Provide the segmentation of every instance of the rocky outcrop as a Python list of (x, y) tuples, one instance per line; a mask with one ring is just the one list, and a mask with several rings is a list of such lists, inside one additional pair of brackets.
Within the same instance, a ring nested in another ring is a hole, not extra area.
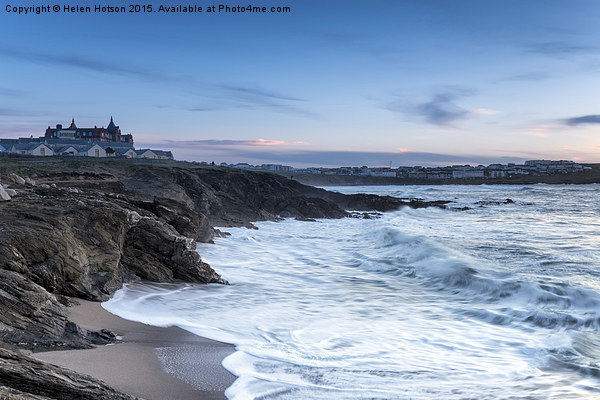
[(169, 198), (186, 204), (189, 208), (206, 217), (212, 226), (250, 226), (252, 221), (275, 220), (288, 217), (302, 219), (327, 218), (340, 218), (349, 216), (348, 210), (361, 211), (390, 211), (406, 206), (415, 208), (432, 206), (443, 207), (448, 202), (426, 202), (414, 199), (403, 199), (364, 194), (346, 195), (305, 185), (279, 175), (262, 172), (254, 172), (227, 168), (205, 167), (186, 168), (169, 166), (136, 165), (125, 171), (116, 168), (112, 171), (128, 189), (145, 195), (148, 200), (156, 196)]
[(135, 400), (136, 398), (119, 392), (109, 387), (101, 381), (93, 378), (67, 369), (54, 366), (0, 347), (0, 399), (58, 399), (81, 400), (96, 400), (100, 399), (115, 400)]
[(67, 314), (64, 306), (68, 304), (68, 300), (60, 295), (54, 295), (24, 276), (14, 271), (0, 269), (0, 314), (2, 318), (0, 325), (0, 339), (5, 345), (35, 351), (53, 350), (63, 348), (89, 348), (93, 344), (105, 344), (113, 341), (111, 337), (101, 332), (92, 332), (82, 329), (67, 319)]
[(218, 274), (207, 264), (202, 261), (199, 254), (195, 250), (196, 244), (195, 240), (179, 235), (170, 225), (154, 218), (143, 217), (140, 221), (128, 230), (123, 247), (121, 262), (125, 267), (128, 274), (132, 274), (142, 279), (159, 282), (171, 282), (176, 280), (207, 283), (211, 282), (224, 283)]
[(5, 189), (1, 183), (0, 185), (0, 201), (7, 201), (11, 200), (11, 196), (9, 194)]
[[(123, 285), (126, 279), (146, 279), (161, 282), (184, 280), (190, 282), (225, 282), (195, 253), (195, 241), (183, 235), (195, 231), (193, 221), (179, 221), (182, 233), (169, 223), (169, 218), (162, 218), (145, 208), (135, 206), (140, 202), (99, 192), (77, 193), (68, 190), (35, 188), (31, 191), (22, 193), (10, 202), (2, 203), (0, 211), (0, 313), (3, 317), (0, 336), (5, 343), (35, 351), (49, 348), (88, 347), (92, 344), (106, 342), (102, 335), (81, 330), (66, 320), (64, 295), (98, 301), (105, 300)], [(164, 207), (158, 200), (152, 207), (159, 208)]]

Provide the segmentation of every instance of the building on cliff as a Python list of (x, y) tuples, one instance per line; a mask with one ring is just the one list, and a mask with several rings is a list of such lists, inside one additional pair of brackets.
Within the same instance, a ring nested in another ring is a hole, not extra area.
[(112, 116), (107, 128), (94, 126), (93, 128), (81, 128), (77, 127), (73, 118), (69, 128), (63, 128), (62, 124), (57, 124), (55, 129), (48, 126), (44, 137), (48, 139), (61, 139), (65, 138), (70, 139), (84, 139), (96, 142), (108, 142), (129, 143), (133, 146), (133, 134), (123, 134), (118, 126), (114, 122)]
[(107, 127), (81, 128), (76, 125), (73, 117), (71, 124), (65, 129), (60, 123), (54, 128), (47, 128), (44, 136), (35, 138), (34, 137), (13, 139), (0, 139), (0, 153), (16, 154), (38, 156), (56, 156), (103, 157), (161, 159), (174, 159), (173, 154), (169, 151), (149, 149), (136, 150), (133, 145), (133, 134), (123, 134), (111, 117), (110, 122)]
[(169, 151), (158, 150), (144, 149), (140, 149), (142, 150), (137, 150), (135, 151), (136, 155), (136, 158), (159, 159), (173, 159), (173, 154)]
[(42, 143), (16, 143), (9, 148), (8, 152), (10, 153), (27, 155), (42, 156), (50, 156), (54, 155), (53, 149), (46, 144)]

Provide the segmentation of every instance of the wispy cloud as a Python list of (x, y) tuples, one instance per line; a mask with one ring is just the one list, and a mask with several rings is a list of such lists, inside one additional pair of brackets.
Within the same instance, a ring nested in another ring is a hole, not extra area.
[(577, 55), (596, 53), (600, 50), (598, 47), (576, 43), (572, 43), (561, 41), (547, 41), (545, 42), (531, 43), (524, 46), (524, 50), (529, 53), (537, 54), (561, 58), (571, 57)]
[(552, 75), (548, 73), (534, 71), (536, 72), (528, 72), (513, 74), (497, 80), (493, 83), (516, 82), (538, 82), (550, 79), (552, 78)]
[(45, 113), (34, 112), (29, 110), (26, 111), (12, 108), (6, 108), (0, 107), (0, 117), (38, 117), (46, 115)]
[(547, 137), (556, 131), (557, 127), (556, 125), (548, 123), (542, 123), (534, 125), (528, 126), (522, 129), (521, 131), (524, 135), (528, 136), (539, 137)]
[(432, 124), (444, 126), (450, 125), (453, 122), (465, 118), (468, 114), (468, 112), (455, 104), (455, 100), (461, 96), (451, 93), (440, 93), (435, 95), (431, 100), (421, 104), (416, 107), (417, 113), (421, 116), (428, 122)]
[(255, 139), (253, 140), (186, 140), (182, 141), (172, 140), (167, 140), (163, 143), (173, 146), (182, 147), (196, 146), (200, 147), (207, 146), (219, 147), (224, 146), (278, 146), (288, 144), (284, 141), (276, 140)]
[[(237, 160), (243, 159), (248, 160), (262, 160), (266, 162), (281, 163), (293, 165), (332, 166), (389, 166), (390, 160), (393, 166), (408, 165), (438, 165), (461, 164), (487, 164), (500, 161), (498, 157), (456, 155), (409, 151), (397, 152), (370, 152), (348, 151), (303, 151), (273, 152), (263, 151), (257, 152), (243, 151), (231, 155)], [(509, 158), (507, 162), (523, 162), (518, 158)]]
[(190, 109), (194, 111), (207, 111), (212, 108), (221, 109), (237, 108), (248, 109), (262, 109), (280, 113), (304, 117), (314, 118), (318, 118), (318, 114), (314, 113), (305, 107), (307, 100), (286, 94), (273, 91), (259, 87), (255, 85), (243, 85), (221, 84), (213, 86), (212, 93), (207, 94), (205, 90), (201, 95), (206, 97), (210, 105), (205, 105)]
[(219, 109), (218, 107), (194, 107), (192, 108), (188, 108), (187, 111), (196, 112), (208, 112), (220, 110)]
[(25, 94), (24, 93), (23, 91), (7, 88), (0, 87), (0, 96), (11, 97), (21, 97)]
[(476, 92), (472, 89), (460, 87), (451, 87), (445, 90), (440, 91), (432, 95), (430, 99), (421, 103), (411, 104), (406, 100), (400, 99), (385, 104), (384, 108), (394, 112), (397, 112), (409, 117), (417, 117), (422, 119), (431, 124), (444, 127), (452, 127), (455, 122), (465, 119), (473, 115), (482, 115), (476, 110), (470, 111), (457, 105), (457, 101), (463, 98), (474, 95)]
[(409, 165), (425, 165), (476, 164), (488, 164), (496, 162), (523, 162), (525, 158), (513, 157), (499, 157), (480, 155), (458, 155), (422, 152), (406, 149), (399, 149), (393, 152), (346, 151), (342, 150), (324, 151), (306, 149), (307, 143), (287, 142), (276, 140), (217, 140), (197, 140), (183, 141), (167, 140), (151, 143), (144, 143), (144, 146), (155, 146), (174, 151), (180, 159), (199, 161), (209, 161), (234, 163), (247, 162), (251, 164), (276, 163), (297, 166), (389, 166), (391, 161), (392, 166)]
[(222, 84), (220, 87), (235, 94), (241, 98), (248, 98), (253, 99), (255, 98), (281, 100), (300, 102), (306, 100), (270, 91), (255, 87), (228, 85)]
[(486, 116), (496, 115), (500, 113), (499, 112), (495, 110), (484, 108), (480, 108), (478, 109), (471, 110), (470, 109), (469, 114), (473, 115)]
[(565, 125), (572, 126), (576, 126), (584, 124), (600, 124), (600, 115), (583, 115), (585, 116), (574, 117), (566, 119), (563, 121)]
[(200, 82), (191, 77), (185, 76), (173, 76), (158, 70), (139, 65), (129, 65), (122, 60), (112, 63), (99, 58), (21, 49), (0, 46), (0, 57), (7, 57), (39, 65), (64, 67), (104, 74), (122, 76), (143, 81), (166, 84), (187, 91), (200, 98), (199, 104), (186, 108), (192, 112), (207, 112), (235, 108), (260, 109), (298, 116), (315, 118), (319, 116), (305, 107), (306, 100), (290, 95), (251, 85), (223, 83), (215, 85)]
[(146, 79), (159, 80), (177, 81), (180, 79), (169, 77), (164, 74), (144, 68), (140, 66), (127, 66), (121, 59), (119, 62), (109, 63), (99, 58), (78, 56), (67, 54), (62, 54), (18, 49), (7, 47), (0, 47), (0, 55), (20, 60), (42, 65), (54, 65), (64, 67), (68, 67), (92, 71), (107, 74), (114, 74)]
[(10, 116), (8, 117), (17, 116), (25, 116), (28, 114), (22, 111), (8, 108), (0, 108), (0, 117), (5, 117)]

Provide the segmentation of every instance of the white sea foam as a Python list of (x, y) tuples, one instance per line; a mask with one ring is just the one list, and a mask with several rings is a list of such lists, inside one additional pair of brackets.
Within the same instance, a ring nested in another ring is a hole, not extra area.
[[(200, 335), (236, 344), (236, 352), (224, 360), (224, 366), (240, 378), (225, 392), (230, 399), (522, 399), (591, 399), (599, 397), (600, 319), (599, 241), (600, 185), (566, 186), (535, 185), (526, 187), (468, 186), (335, 188), (345, 192), (367, 191), (404, 197), (454, 199), (459, 206), (473, 208), (466, 211), (431, 209), (403, 209), (372, 220), (345, 219), (304, 222), (292, 220), (258, 223), (259, 230), (227, 229), (232, 235), (198, 247), (200, 253), (232, 286), (130, 284), (104, 305), (111, 313), (158, 326), (177, 325)], [(514, 204), (495, 204), (507, 198), (514, 200)]]

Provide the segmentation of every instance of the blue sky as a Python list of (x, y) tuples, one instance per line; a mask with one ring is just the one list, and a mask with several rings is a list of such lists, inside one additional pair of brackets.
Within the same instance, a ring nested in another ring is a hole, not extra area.
[[(600, 2), (593, 0), (374, 0), (368, 1), (306, 0), (256, 1), (254, 5), (291, 6), (291, 13), (179, 14), (65, 14), (16, 15), (5, 10), (11, 1), (0, 1), (0, 137), (40, 136), (48, 125), (66, 124), (74, 117), (79, 126), (107, 125), (111, 115), (124, 132), (133, 133), (137, 147), (170, 148), (178, 159), (256, 163), (271, 162), (295, 165), (422, 165), (505, 162), (537, 158), (566, 159), (600, 163)], [(147, 1), (157, 9), (160, 4), (235, 4), (230, 2)], [(127, 2), (111, 0), (99, 4), (121, 5)], [(50, 4), (86, 5), (99, 3), (79, 2)], [(11, 5), (25, 5), (15, 0)]]

